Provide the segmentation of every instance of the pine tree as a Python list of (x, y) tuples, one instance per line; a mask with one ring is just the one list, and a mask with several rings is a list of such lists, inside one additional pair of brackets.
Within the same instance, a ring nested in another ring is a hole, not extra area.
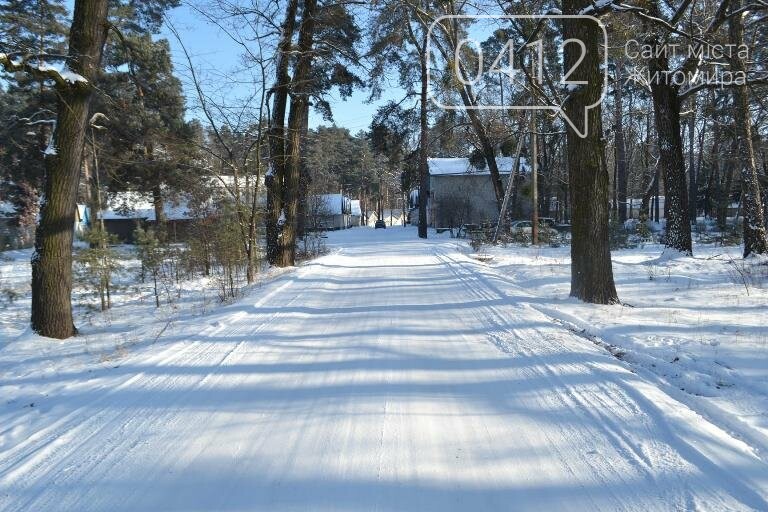
[[(567, 133), (567, 160), (569, 175), (573, 226), (571, 252), (571, 295), (586, 302), (607, 304), (619, 302), (613, 278), (609, 239), (608, 213), (609, 197), (609, 176), (605, 164), (605, 150), (602, 138), (602, 109), (600, 105), (587, 110), (600, 96), (603, 78), (600, 68), (600, 33), (596, 24), (577, 20), (563, 20), (563, 39), (577, 39), (585, 45), (586, 52), (583, 59), (570, 78), (586, 83), (570, 93), (564, 105), (565, 112), (587, 136), (581, 137), (569, 126)], [(581, 54), (577, 45), (569, 44), (564, 47), (564, 69), (573, 69)], [(590, 5), (589, 0), (564, 0), (563, 9), (564, 14), (575, 14)]]
[[(44, 172), (43, 152), (48, 145), (56, 108), (56, 95), (51, 80), (38, 80), (24, 73), (13, 73), (2, 76), (8, 86), (8, 102), (4, 102), (0, 126), (0, 166), (4, 175), (0, 177), (26, 187), (36, 194), (42, 183)], [(22, 52), (28, 54), (63, 54), (66, 50), (66, 30), (65, 21), (68, 15), (63, 0), (10, 0), (0, 4), (0, 53)]]
[[(49, 66), (44, 67), (39, 64), (53, 60), (63, 60), (59, 55), (36, 55), (20, 50), (0, 54), (0, 64), (9, 72), (24, 72), (37, 80), (54, 82), (57, 96), (56, 123), (45, 153), (46, 178), (44, 188), (44, 201), (36, 234), (35, 251), (32, 260), (32, 300), (31, 323), (33, 331), (48, 337), (67, 338), (77, 333), (73, 321), (71, 301), (72, 281), (72, 247), (76, 202), (86, 133), (95, 83), (102, 65), (102, 56), (108, 32), (112, 26), (108, 21), (109, 2), (105, 0), (76, 0), (69, 35), (69, 54), (63, 59), (70, 74), (63, 74)], [(177, 0), (158, 1), (125, 4), (134, 10), (133, 24), (158, 30), (164, 9), (179, 4)]]

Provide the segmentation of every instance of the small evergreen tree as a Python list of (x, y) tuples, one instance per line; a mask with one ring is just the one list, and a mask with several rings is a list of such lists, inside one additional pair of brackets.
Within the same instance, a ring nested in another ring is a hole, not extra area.
[(117, 243), (117, 237), (106, 232), (97, 225), (87, 231), (83, 236), (84, 241), (88, 242), (89, 247), (78, 251), (76, 258), (80, 276), (87, 285), (91, 287), (100, 300), (101, 312), (112, 308), (111, 295), (113, 288), (112, 280), (115, 274), (121, 270), (118, 255), (111, 245)]
[(147, 274), (152, 278), (154, 299), (156, 307), (160, 308), (160, 288), (162, 267), (164, 259), (164, 247), (153, 228), (145, 229), (138, 227), (135, 231), (135, 236), (137, 251), (137, 255), (141, 263), (140, 277), (143, 283), (145, 282)]

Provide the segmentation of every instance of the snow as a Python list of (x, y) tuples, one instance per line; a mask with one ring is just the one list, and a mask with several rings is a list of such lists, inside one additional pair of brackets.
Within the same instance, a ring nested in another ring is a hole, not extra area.
[(0, 216), (4, 216), (7, 217), (16, 215), (16, 208), (12, 203), (8, 201), (4, 201), (0, 200)]
[(45, 62), (41, 62), (35, 67), (42, 72), (55, 72), (59, 75), (61, 79), (71, 84), (80, 83), (88, 83), (88, 80), (84, 77), (72, 71), (65, 66), (57, 67)]
[[(725, 272), (738, 249), (697, 247), (698, 258), (679, 258), (658, 268), (648, 263), (659, 255), (658, 245), (614, 254), (620, 297), (634, 306), (589, 306), (567, 298), (567, 248), (493, 248), (493, 265), (475, 262), (466, 243), (430, 233), (430, 240), (417, 239), (414, 228), (357, 228), (327, 234), (331, 254), (265, 280), (237, 303), (201, 309), (193, 283), (176, 306), (159, 313), (128, 290), (107, 321), (94, 314), (80, 337), (62, 342), (37, 338), (24, 330), (27, 295), (2, 318), (0, 353), (0, 510), (334, 510), (446, 511), (451, 510), (768, 510), (768, 467), (765, 462), (766, 394), (766, 289), (753, 284), (749, 294)], [(12, 282), (27, 283), (29, 252), (7, 253), (0, 270)]]
[(360, 200), (352, 200), (350, 201), (351, 209), (351, 215), (356, 216), (361, 216), (362, 214), (361, 205)]
[[(471, 165), (469, 158), (429, 158), (428, 163), (430, 176), (461, 175), (488, 175), (489, 171), (487, 167), (483, 170), (477, 168)], [(515, 157), (496, 157), (496, 161), (500, 174), (510, 174), (513, 170)], [(525, 158), (521, 156), (520, 163), (521, 172), (529, 172), (530, 169)]]
[(322, 194), (314, 196), (318, 202), (318, 205), (323, 205), (323, 211), (329, 215), (340, 215), (350, 211), (350, 199), (342, 194)]
[(768, 456), (768, 365), (764, 356), (768, 343), (768, 324), (764, 321), (768, 308), (768, 262), (761, 258), (754, 261), (741, 259), (742, 248), (699, 244), (694, 247), (695, 257), (686, 256), (676, 251), (667, 251), (660, 245), (651, 244), (641, 248), (613, 252), (613, 269), (620, 298), (626, 305), (621, 307), (588, 305), (568, 297), (570, 276), (568, 248), (534, 248), (491, 249), (494, 269), (512, 277), (515, 285), (531, 295), (529, 306), (615, 353), (642, 375), (661, 384), (665, 390), (703, 416), (715, 421), (737, 438), (749, 441), (751, 448), (762, 457)]
[(588, 15), (596, 12), (600, 13), (599, 12), (608, 7), (612, 6), (614, 0), (598, 0), (594, 2), (589, 6), (579, 11), (578, 15)]

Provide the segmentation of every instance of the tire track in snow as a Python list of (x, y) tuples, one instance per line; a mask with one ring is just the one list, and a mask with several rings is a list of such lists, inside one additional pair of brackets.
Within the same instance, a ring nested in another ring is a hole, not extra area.
[[(64, 483), (77, 475), (76, 467), (95, 467), (110, 456), (122, 440), (129, 439), (129, 434), (145, 428), (164, 414), (155, 407), (142, 408), (137, 406), (147, 399), (145, 394), (169, 392), (190, 383), (183, 382), (191, 379), (182, 374), (171, 376), (141, 371), (87, 404), (81, 405), (50, 426), (31, 436), (28, 442), (19, 446), (0, 461), (0, 467), (9, 467), (8, 471), (0, 474), (0, 485), (20, 491), (26, 486), (19, 482), (26, 474), (37, 473), (52, 474), (54, 483)], [(146, 361), (126, 362), (122, 367), (137, 363), (150, 368), (178, 365), (195, 366), (207, 361), (216, 354), (217, 343), (206, 343), (205, 339), (215, 336), (230, 337), (236, 334), (237, 327), (229, 327), (220, 320), (216, 326), (207, 328), (189, 345), (178, 352), (162, 357), (177, 348), (175, 343), (156, 356), (151, 354)], [(295, 279), (289, 279), (257, 300), (252, 307), (257, 308), (293, 285)], [(145, 379), (129, 401), (114, 404), (109, 402), (141, 379)], [(258, 324), (256, 330), (261, 330), (280, 314), (276, 311)], [(67, 462), (73, 452), (81, 463), (73, 467)], [(91, 442), (104, 433), (108, 434), (104, 444)], [(219, 366), (241, 345), (242, 341), (219, 361)], [(197, 382), (196, 389), (210, 377), (210, 373)], [(83, 421), (82, 417), (90, 410), (99, 410)], [(236, 318), (243, 314), (235, 311), (224, 318)], [(174, 428), (182, 418), (176, 417), (177, 423), (165, 425)], [(300, 289), (290, 302), (297, 300), (301, 293)], [(125, 417), (125, 410), (132, 411), (132, 416)], [(241, 329), (249, 327), (235, 323)], [(81, 450), (90, 445), (91, 451)], [(202, 345), (201, 350), (191, 350)], [(110, 406), (101, 408), (104, 403)], [(113, 449), (103, 449), (107, 446)]]
[[(588, 412), (592, 417), (594, 423), (602, 426), (601, 431), (611, 437), (618, 451), (627, 455), (626, 459), (642, 465), (643, 472), (658, 483), (653, 474), (659, 470), (668, 475), (674, 474), (681, 483), (683, 495), (665, 497), (665, 499), (678, 497), (680, 507), (685, 508), (695, 499), (689, 487), (691, 479), (686, 477), (682, 468), (688, 467), (710, 476), (717, 475), (718, 484), (727, 489), (732, 499), (727, 501), (713, 488), (703, 489), (710, 505), (719, 502), (721, 507), (728, 509), (744, 508), (768, 511), (768, 501), (740, 478), (709, 460), (706, 455), (674, 432), (659, 407), (637, 391), (630, 392), (625, 379), (619, 381), (609, 373), (586, 360), (584, 364), (593, 374), (598, 374), (614, 385), (610, 391), (603, 383), (597, 386), (601, 391), (587, 394), (564, 383), (557, 372), (539, 359), (542, 344), (555, 344), (563, 352), (571, 351), (575, 347), (580, 349), (579, 337), (564, 329), (553, 336), (535, 328), (507, 328), (506, 325), (523, 325), (534, 316), (550, 319), (526, 304), (518, 306), (509, 303), (509, 312), (517, 312), (514, 318), (506, 317), (493, 305), (485, 306), (490, 325), (495, 325), (508, 335), (508, 339), (491, 341), (503, 351), (513, 355), (522, 348), (521, 354), (538, 359), (541, 363), (532, 368), (540, 375), (544, 372), (557, 389), (563, 390), (572, 403), (562, 401), (567, 406), (577, 405), (576, 410)], [(495, 303), (504, 294), (490, 285), (479, 263), (469, 260), (461, 262), (442, 252), (439, 257), (454, 268), (454, 274), (469, 288), (473, 288), (475, 296), (481, 296)], [(643, 423), (652, 442), (650, 455), (636, 442), (629, 438), (622, 427), (592, 404), (601, 404), (605, 410), (623, 403), (626, 410), (641, 411)], [(651, 383), (644, 381), (644, 385), (662, 393), (667, 400), (688, 411), (687, 406), (678, 402)], [(729, 435), (715, 424), (708, 424), (720, 437), (742, 444), (740, 440)], [(693, 411), (689, 411), (693, 421), (701, 418)], [(660, 428), (662, 443), (654, 438)], [(614, 365), (626, 371), (626, 367), (614, 360)], [(674, 457), (670, 457), (669, 447), (673, 449)], [(538, 342), (537, 346), (530, 345), (534, 339)], [(508, 281), (494, 272), (494, 276)], [(768, 471), (763, 463), (761, 471)], [(656, 467), (660, 463), (667, 468)]]

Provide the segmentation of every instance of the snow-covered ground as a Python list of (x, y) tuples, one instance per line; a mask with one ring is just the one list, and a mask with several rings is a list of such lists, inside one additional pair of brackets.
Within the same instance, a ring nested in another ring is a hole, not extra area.
[(745, 441), (768, 457), (768, 258), (741, 259), (741, 247), (695, 245), (695, 257), (665, 258), (661, 246), (651, 244), (641, 248), (613, 252), (613, 270), (622, 306), (601, 306), (586, 304), (569, 297), (570, 271), (569, 248), (494, 248), (481, 250), (481, 255), (494, 256), (489, 263), (495, 272), (503, 273), (511, 284), (506, 290), (532, 296), (516, 299), (605, 348), (647, 378), (664, 385), (666, 391), (725, 428), (733, 435)]
[[(736, 249), (697, 247), (697, 257), (658, 261), (659, 247), (616, 252), (614, 268), (620, 295), (627, 306), (591, 306), (568, 299), (568, 249), (494, 248), (491, 263), (476, 262), (465, 242), (442, 237), (418, 241), (412, 228), (357, 229), (330, 234), (331, 254), (254, 287), (245, 298), (233, 304), (198, 306), (202, 284), (172, 311), (156, 314), (149, 299), (126, 300), (112, 311), (110, 322), (93, 313), (80, 338), (63, 342), (40, 339), (24, 330), (26, 293), (2, 317), (0, 357), (0, 510), (595, 510), (768, 510), (767, 373), (766, 285), (756, 265), (747, 280)], [(21, 283), (26, 268), (20, 252), (0, 269)]]

